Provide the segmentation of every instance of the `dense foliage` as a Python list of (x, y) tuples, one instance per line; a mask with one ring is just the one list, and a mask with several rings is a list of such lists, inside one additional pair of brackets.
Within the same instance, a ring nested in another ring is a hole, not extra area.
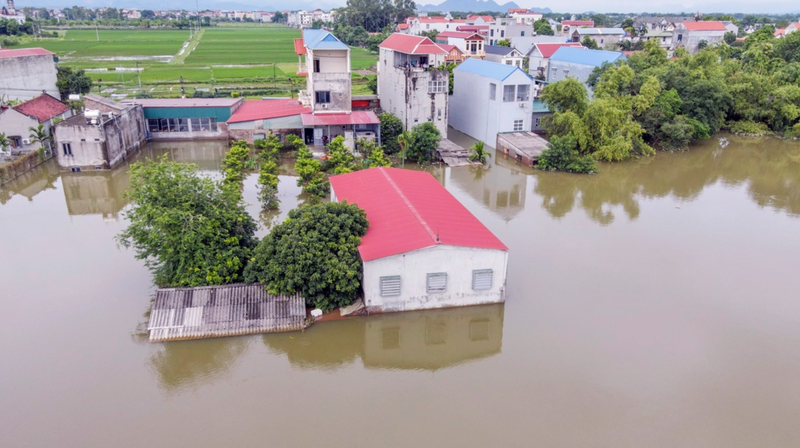
[(321, 172), (321, 165), (320, 161), (313, 158), (313, 154), (307, 146), (301, 142), (297, 147), (298, 153), (295, 165), (295, 170), (299, 177), (297, 181), (297, 185), (302, 187), (302, 192), (308, 194), (312, 202), (316, 201), (327, 196), (329, 189), (329, 184), (326, 179), (325, 174)]
[(361, 27), (368, 32), (380, 32), (386, 27), (402, 22), (408, 17), (414, 16), (416, 7), (414, 0), (348, 0), (346, 6), (338, 10), (337, 19), (337, 25), (345, 27)]
[(256, 224), (246, 211), (238, 194), (233, 194), (219, 182), (197, 174), (195, 165), (170, 162), (164, 157), (156, 161), (137, 162), (130, 166), (130, 188), (127, 193), (130, 204), (130, 210), (125, 213), (131, 224), (116, 237), (120, 244), (135, 249), (137, 258), (145, 260), (146, 266), (153, 272), (155, 284), (159, 286), (191, 286), (214, 285), (240, 282), (245, 265), (257, 243), (255, 236)]
[(397, 141), (397, 137), (403, 132), (403, 123), (399, 118), (392, 114), (387, 112), (384, 112), (379, 115), (380, 125), (380, 132), (384, 145), (384, 151), (388, 154), (394, 154), (400, 151), (400, 147)]
[(356, 206), (345, 203), (329, 203), (305, 206), (291, 211), (286, 221), (278, 225), (259, 243), (245, 272), (245, 281), (264, 283), (271, 294), (289, 294), (300, 293), (306, 300), (306, 304), (326, 310), (351, 304), (359, 292), (362, 276), (362, 265), (358, 250), (361, 239), (366, 233), (368, 225), (365, 212)]
[(436, 150), (441, 139), (441, 134), (432, 122), (426, 122), (416, 126), (408, 133), (400, 134), (405, 140), (405, 157), (423, 164), (433, 162)]
[[(278, 205), (277, 192), (278, 194), (278, 173), (279, 151), (282, 146), (277, 136), (270, 133), (266, 139), (258, 139), (253, 142), (258, 152), (259, 174), (258, 183), (260, 187), (259, 194), (260, 199), (264, 208), (269, 209), (276, 209)], [(287, 137), (287, 142), (292, 142), (296, 139), (302, 141), (296, 135), (290, 134)]]
[(57, 80), (56, 85), (62, 98), (66, 99), (71, 94), (86, 94), (90, 92), (92, 85), (92, 81), (83, 69), (75, 70), (69, 67), (58, 67), (57, 72)]
[(592, 173), (597, 171), (595, 160), (591, 155), (580, 155), (578, 150), (577, 139), (572, 135), (568, 135), (561, 137), (553, 136), (548, 144), (548, 149), (543, 151), (538, 160), (537, 167), (543, 170), (549, 170), (553, 171), (557, 170), (578, 173)]
[(551, 25), (549, 24), (548, 19), (544, 17), (534, 22), (533, 27), (537, 35), (554, 35), (555, 33)]
[(222, 159), (223, 185), (232, 189), (232, 191), (240, 191), (242, 187), (242, 183), (244, 179), (246, 166), (250, 156), (250, 149), (245, 141), (235, 141)]
[(487, 159), (491, 158), (491, 154), (485, 147), (485, 143), (482, 141), (478, 141), (470, 148), (469, 153), (468, 159), (473, 162), (477, 162), (482, 164), (486, 164)]

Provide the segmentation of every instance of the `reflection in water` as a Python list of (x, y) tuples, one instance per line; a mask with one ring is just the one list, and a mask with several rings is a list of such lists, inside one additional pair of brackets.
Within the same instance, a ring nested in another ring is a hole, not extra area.
[(61, 179), (69, 215), (83, 215), (102, 214), (105, 219), (117, 220), (119, 213), (125, 205), (124, 194), (129, 185), (129, 177), (126, 171), (118, 170), (81, 173), (62, 173)]
[(236, 361), (244, 352), (250, 339), (246, 337), (231, 337), (225, 338), (161, 343), (161, 350), (150, 358), (150, 363), (157, 373), (158, 378), (162, 387), (169, 390), (179, 390), (190, 386), (195, 387), (206, 383), (230, 369)]
[(13, 195), (20, 195), (26, 197), (30, 202), (38, 194), (43, 191), (56, 188), (54, 184), (59, 175), (59, 168), (54, 158), (28, 172), (0, 186), (0, 205), (4, 204), (10, 200)]
[(526, 197), (528, 175), (515, 169), (470, 167), (451, 168), (449, 180), (468, 193), (481, 203), (501, 216), (504, 221), (509, 221), (524, 209)]
[(303, 333), (272, 334), (263, 336), (264, 343), (272, 352), (284, 354), (293, 365), (306, 369), (333, 369), (352, 362), (359, 356), (366, 367), (377, 368), (423, 370), (436, 370), (501, 353), (504, 308), (502, 304), (482, 306), (385, 314), (316, 324)]

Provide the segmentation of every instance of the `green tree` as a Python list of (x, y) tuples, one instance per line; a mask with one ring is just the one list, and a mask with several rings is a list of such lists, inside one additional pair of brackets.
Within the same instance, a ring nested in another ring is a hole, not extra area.
[(487, 160), (491, 158), (491, 154), (485, 149), (485, 145), (483, 141), (477, 141), (470, 149), (468, 159), (473, 162), (478, 162), (485, 165)]
[(126, 194), (131, 207), (124, 213), (131, 224), (116, 237), (123, 247), (135, 249), (137, 259), (142, 259), (154, 275), (155, 284), (159, 286), (195, 286), (225, 284), (241, 281), (245, 264), (257, 242), (254, 236), (256, 224), (246, 211), (240, 197), (223, 188), (222, 183), (197, 174), (195, 165), (171, 162), (165, 156), (156, 161), (135, 162), (130, 168), (130, 188)]
[(561, 81), (549, 84), (543, 89), (541, 98), (551, 111), (558, 112), (572, 111), (579, 115), (584, 113), (588, 104), (588, 93), (585, 87), (581, 82), (574, 78), (568, 78)]
[(5, 133), (0, 133), (0, 152), (4, 152), (9, 145), (10, 145), (10, 141), (7, 137)]
[(374, 94), (377, 94), (378, 92), (377, 76), (368, 76), (367, 88)]
[(90, 92), (92, 85), (92, 80), (86, 75), (84, 70), (80, 69), (76, 71), (69, 67), (59, 67), (57, 70), (57, 80), (56, 84), (62, 98), (66, 98), (71, 94), (86, 94)]
[(335, 174), (345, 174), (356, 170), (357, 168), (355, 164), (353, 155), (349, 149), (344, 146), (344, 137), (340, 135), (332, 140), (327, 146), (328, 152), (328, 160)]
[(53, 138), (48, 132), (44, 130), (44, 126), (41, 124), (36, 127), (29, 127), (29, 137), (32, 143), (40, 145), (40, 147), (49, 150), (52, 142)]
[(507, 39), (503, 39), (496, 42), (497, 47), (498, 46), (509, 47), (511, 46), (511, 42)]
[(569, 134), (562, 137), (557, 136), (553, 136), (548, 143), (548, 148), (542, 152), (537, 162), (537, 168), (544, 170), (557, 171), (555, 170), (577, 173), (593, 173), (597, 171), (597, 167), (594, 158), (590, 155), (582, 156), (579, 152), (576, 136)]
[(384, 151), (388, 154), (394, 154), (400, 151), (400, 147), (397, 141), (397, 137), (404, 131), (402, 121), (392, 113), (384, 112), (379, 115), (381, 140), (384, 144)]
[(723, 38), (726, 43), (726, 44), (731, 45), (735, 42), (736, 42), (737, 37), (735, 33), (731, 32), (726, 32)]
[[(258, 150), (258, 159), (260, 168), (258, 182), (260, 186), (259, 196), (265, 209), (274, 209), (278, 207), (278, 201), (277, 197), (278, 189), (278, 161), (279, 151), (282, 145), (276, 135), (269, 133), (266, 139), (259, 139), (254, 141), (254, 145)], [(299, 138), (290, 133), (286, 140), (289, 141), (294, 141)], [(290, 140), (290, 136), (295, 138)]]
[(582, 45), (587, 48), (596, 50), (600, 48), (599, 47), (598, 45), (592, 38), (587, 35), (588, 36), (585, 36), (581, 42)]
[(308, 194), (314, 203), (328, 194), (329, 188), (329, 184), (321, 170), (321, 163), (317, 160), (313, 158), (313, 154), (307, 146), (303, 145), (298, 148), (297, 159), (295, 165), (295, 170), (299, 176), (297, 185), (302, 187), (304, 193)]
[(417, 162), (422, 164), (431, 163), (434, 159), (437, 148), (441, 138), (441, 134), (432, 122), (425, 122), (414, 127), (411, 131), (412, 136), (411, 143), (406, 151), (406, 157)]
[(287, 20), (287, 15), (280, 11), (276, 11), (271, 21), (274, 23), (285, 23)]
[(250, 153), (250, 149), (245, 141), (235, 141), (222, 160), (223, 184), (229, 187), (233, 187), (235, 191), (240, 191), (245, 175), (246, 166)]
[(245, 281), (263, 283), (271, 294), (293, 294), (298, 293), (304, 297), (308, 305), (327, 310), (352, 304), (360, 291), (362, 275), (362, 264), (358, 251), (358, 246), (368, 227), (366, 213), (355, 205), (344, 203), (327, 203), (300, 207), (289, 212), (288, 220), (274, 228), (259, 244), (245, 271)]
[(534, 22), (533, 26), (534, 30), (537, 35), (555, 35), (554, 31), (552, 27), (549, 23), (547, 19), (548, 18), (544, 18), (544, 17)]

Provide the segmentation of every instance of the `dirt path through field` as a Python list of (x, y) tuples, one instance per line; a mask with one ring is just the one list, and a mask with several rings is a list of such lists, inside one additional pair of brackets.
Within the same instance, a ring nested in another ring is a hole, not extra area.
[(191, 39), (185, 43), (179, 52), (170, 62), (170, 64), (184, 64), (185, 60), (188, 56), (197, 46), (201, 40), (205, 30), (201, 29), (199, 32), (195, 33)]

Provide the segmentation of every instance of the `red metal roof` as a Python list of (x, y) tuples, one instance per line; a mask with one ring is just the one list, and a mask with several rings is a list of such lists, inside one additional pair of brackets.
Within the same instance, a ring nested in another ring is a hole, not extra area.
[(690, 22), (681, 22), (682, 25), (686, 27), (687, 30), (694, 31), (726, 31), (727, 29), (723, 23), (719, 21), (706, 21)]
[(27, 56), (42, 55), (51, 55), (55, 54), (51, 52), (42, 48), (26, 48), (22, 49), (0, 49), (0, 58), (21, 57)]
[(581, 43), (536, 43), (535, 45), (544, 58), (550, 58), (554, 52), (558, 50), (561, 46), (574, 47), (582, 47)]
[(486, 32), (489, 28), (489, 25), (461, 25), (457, 27), (457, 31), (482, 32)]
[(428, 17), (419, 17), (417, 18), (420, 23), (443, 23), (451, 21), (442, 16), (430, 16)]
[(334, 125), (371, 124), (379, 124), (380, 121), (375, 113), (371, 111), (354, 111), (350, 113), (341, 113), (319, 114), (305, 113), (301, 115), (303, 126), (309, 126)]
[(508, 13), (526, 13), (528, 9), (524, 8), (510, 8), (508, 11)]
[(415, 36), (397, 33), (393, 33), (378, 46), (380, 47), (407, 54), (446, 54), (446, 52), (428, 38), (423, 36)]
[(575, 20), (577, 21), (562, 21), (562, 26), (585, 26), (592, 27), (594, 26), (594, 22), (590, 20), (586, 21), (581, 21)]
[(467, 32), (455, 31), (445, 31), (437, 34), (437, 39), (441, 37), (446, 38), (452, 37), (459, 38), (465, 38), (470, 36), (474, 33)]
[(404, 30), (409, 28), (409, 25), (407, 24), (399, 24), (397, 27), (398, 30)]
[(494, 17), (490, 15), (469, 15), (467, 20), (471, 20), (473, 21), (478, 19), (476, 18), (481, 18), (486, 22), (490, 22), (494, 21)]
[(25, 115), (37, 118), (40, 123), (44, 122), (68, 111), (70, 106), (47, 94), (42, 94), (38, 96), (13, 107), (13, 109)]
[(306, 48), (305, 50), (304, 42), (302, 38), (295, 38), (294, 41), (294, 45), (295, 53), (298, 55), (302, 55), (306, 53)]
[(368, 261), (434, 246), (438, 244), (504, 250), (509, 249), (432, 176), (427, 172), (380, 167), (331, 177), (330, 183), (338, 200), (356, 204), (366, 211), (369, 227), (359, 246), (362, 261)]
[(227, 123), (235, 123), (297, 115), (305, 113), (311, 112), (310, 108), (303, 106), (297, 99), (273, 99), (269, 100), (263, 100), (245, 101), (227, 121)]
[(449, 53), (453, 51), (453, 50), (457, 50), (458, 53), (462, 53), (462, 52), (459, 48), (454, 45), (443, 44), (439, 44), (440, 47)]

